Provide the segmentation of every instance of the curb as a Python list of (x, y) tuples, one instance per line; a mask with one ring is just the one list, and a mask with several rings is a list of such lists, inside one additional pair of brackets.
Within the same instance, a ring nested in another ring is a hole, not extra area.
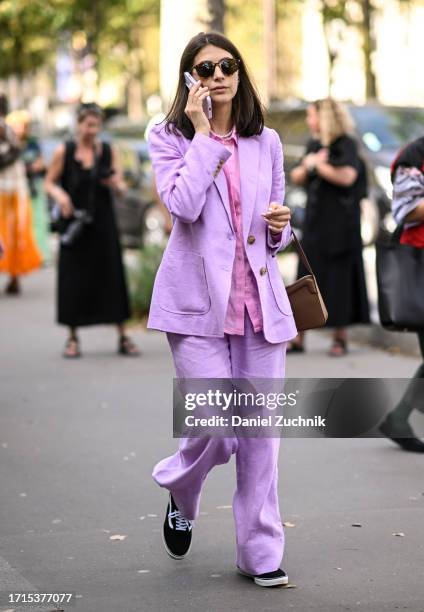
[(417, 357), (421, 357), (417, 334), (410, 332), (395, 332), (389, 331), (376, 324), (369, 325), (360, 325), (350, 327), (348, 332), (350, 340), (363, 344), (367, 344), (374, 347), (385, 350), (392, 353), (400, 353), (411, 356)]

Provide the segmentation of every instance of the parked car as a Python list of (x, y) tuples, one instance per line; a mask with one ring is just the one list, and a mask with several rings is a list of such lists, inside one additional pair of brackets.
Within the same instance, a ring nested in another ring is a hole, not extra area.
[(150, 244), (159, 244), (165, 242), (167, 235), (167, 220), (161, 205), (157, 200), (153, 179), (153, 174), (146, 141), (142, 140), (118, 137), (107, 131), (104, 138), (111, 138), (118, 153), (124, 177), (128, 190), (124, 198), (115, 198), (117, 221), (122, 243), (126, 248), (136, 248)]
[[(394, 230), (394, 223), (390, 210), (392, 191), (390, 175), (390, 166), (398, 150), (408, 142), (424, 134), (424, 109), (405, 107), (389, 107), (375, 104), (368, 104), (363, 106), (347, 105), (355, 121), (357, 130), (356, 134), (362, 159), (366, 164), (369, 184), (368, 197), (361, 201), (362, 217), (362, 237), (365, 245), (373, 244), (380, 229)], [(298, 213), (294, 218), (294, 223), (300, 225), (296, 218), (302, 219), (300, 212), (307, 202), (304, 190), (290, 182), (289, 172), (298, 162), (304, 152), (304, 148), (309, 136), (306, 124), (306, 113), (307, 103), (302, 103), (294, 107), (288, 107), (283, 104), (275, 104), (271, 106), (267, 115), (267, 125), (276, 129), (280, 136), (284, 145), (286, 180), (286, 203)]]

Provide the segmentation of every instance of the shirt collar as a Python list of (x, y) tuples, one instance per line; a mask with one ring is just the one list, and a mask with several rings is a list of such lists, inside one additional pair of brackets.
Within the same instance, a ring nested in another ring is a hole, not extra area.
[(236, 126), (234, 125), (229, 136), (228, 137), (224, 139), (221, 135), (216, 134), (212, 129), (210, 129), (210, 133), (212, 137), (216, 140), (223, 142), (227, 142), (233, 140), (237, 145), (238, 141), (238, 135), (236, 130)]

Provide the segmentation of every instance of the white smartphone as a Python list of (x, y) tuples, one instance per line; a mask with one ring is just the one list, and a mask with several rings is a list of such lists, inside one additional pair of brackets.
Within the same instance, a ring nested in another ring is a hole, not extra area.
[[(203, 101), (203, 109), (208, 119), (212, 119), (212, 104), (211, 97), (208, 95)], [(198, 82), (189, 72), (184, 72), (185, 82), (187, 86), (189, 89)]]

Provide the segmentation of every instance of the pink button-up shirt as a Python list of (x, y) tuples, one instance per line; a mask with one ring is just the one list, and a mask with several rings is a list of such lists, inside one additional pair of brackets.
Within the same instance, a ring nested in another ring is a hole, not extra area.
[(243, 240), (242, 223), (242, 213), (240, 197), (240, 172), (238, 150), (238, 136), (234, 126), (231, 134), (225, 139), (210, 130), (210, 136), (224, 145), (232, 153), (223, 166), (228, 188), (229, 199), (236, 240), (235, 257), (233, 265), (231, 287), (229, 299), (224, 326), (224, 332), (228, 334), (244, 335), (244, 324), (245, 308), (247, 310), (255, 332), (263, 330), (263, 322), (259, 294), (256, 279), (248, 261)]

